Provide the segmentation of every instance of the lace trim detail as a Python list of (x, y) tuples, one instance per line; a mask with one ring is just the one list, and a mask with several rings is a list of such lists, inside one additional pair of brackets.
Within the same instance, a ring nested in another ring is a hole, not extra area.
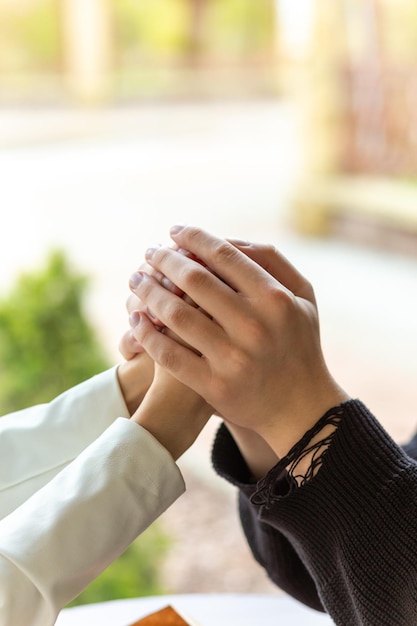
[[(256, 490), (250, 499), (253, 504), (269, 506), (283, 499), (308, 482), (317, 474), (323, 463), (324, 457), (336, 433), (343, 414), (343, 404), (328, 411), (291, 449), (268, 473), (264, 478), (259, 481)], [(297, 467), (307, 456), (311, 456), (311, 461), (305, 474), (297, 473)], [(333, 427), (331, 432), (313, 443), (310, 443), (328, 426)], [(277, 493), (277, 483), (279, 479), (285, 479), (284, 485), (280, 480), (281, 493)], [(285, 493), (281, 492), (285, 487)]]

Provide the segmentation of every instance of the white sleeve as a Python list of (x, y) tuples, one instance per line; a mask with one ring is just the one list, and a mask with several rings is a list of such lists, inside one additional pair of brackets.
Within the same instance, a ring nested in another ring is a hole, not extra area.
[(54, 623), (60, 610), (126, 549), (133, 540), (152, 522), (184, 491), (184, 483), (179, 469), (166, 449), (147, 431), (130, 420), (118, 419), (74, 461), (21, 506), (0, 522), (0, 626), (50, 626)]
[(50, 480), (92, 442), (118, 417), (129, 416), (117, 379), (117, 368), (115, 367), (70, 389), (47, 404), (38, 405), (0, 418), (0, 519), (7, 515)]

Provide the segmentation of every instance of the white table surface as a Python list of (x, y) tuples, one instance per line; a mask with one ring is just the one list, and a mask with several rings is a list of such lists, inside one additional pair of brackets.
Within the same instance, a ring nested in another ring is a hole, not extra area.
[(327, 616), (307, 608), (288, 597), (279, 595), (245, 594), (190, 594), (188, 595), (167, 595), (115, 601), (81, 606), (63, 610), (56, 622), (56, 626), (126, 626), (143, 617), (168, 605), (172, 606), (195, 621), (201, 626), (257, 626), (261, 624), (265, 626), (328, 626), (333, 623)]

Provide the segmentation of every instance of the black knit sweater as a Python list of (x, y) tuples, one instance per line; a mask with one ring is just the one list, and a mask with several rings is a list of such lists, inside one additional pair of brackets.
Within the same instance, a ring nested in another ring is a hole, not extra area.
[(220, 426), (213, 448), (213, 464), (218, 473), (238, 487), (240, 516), (245, 534), (254, 555), (277, 585), (302, 602), (318, 610), (327, 611), (336, 624), (343, 626), (417, 626), (417, 463), (410, 457), (417, 452), (417, 437), (404, 450), (398, 447), (360, 401), (352, 400), (337, 408), (342, 417), (332, 442), (323, 458), (323, 465), (315, 477), (301, 487), (291, 490), (287, 472), (271, 470), (261, 485), (251, 483), (249, 470), (226, 426)]

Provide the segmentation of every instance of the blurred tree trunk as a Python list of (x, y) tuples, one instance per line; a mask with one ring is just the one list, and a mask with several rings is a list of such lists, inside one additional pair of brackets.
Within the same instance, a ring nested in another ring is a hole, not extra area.
[[(342, 148), (344, 143), (343, 114), (343, 95), (341, 69), (346, 64), (347, 56), (344, 0), (314, 0), (314, 22), (309, 54), (306, 63), (305, 74), (299, 92), (304, 126), (305, 158), (304, 187), (308, 187), (307, 183), (313, 180), (314, 184), (329, 180), (333, 176), (339, 173)], [(327, 231), (328, 223), (326, 212), (314, 200), (301, 194), (294, 207), (294, 222), (297, 229), (306, 234), (321, 235)]]
[(340, 164), (340, 153), (343, 140), (343, 130), (341, 126), (343, 103), (342, 79), (341, 70), (346, 65), (347, 57), (346, 26), (344, 8), (344, 0), (315, 0), (315, 20), (310, 57), (308, 61), (308, 74), (303, 95), (304, 107), (307, 124), (306, 130), (308, 169), (311, 175), (319, 176), (331, 175), (337, 172)]
[(204, 44), (205, 20), (208, 0), (187, 0), (189, 7), (189, 14), (190, 18), (189, 25), (189, 38), (187, 50), (187, 60), (192, 66), (200, 64), (203, 58)]
[(64, 54), (64, 70), (69, 88), (77, 97), (85, 101), (96, 101), (105, 98), (108, 94), (110, 78), (113, 62), (113, 43), (110, 6), (108, 0), (60, 0), (61, 25)]

